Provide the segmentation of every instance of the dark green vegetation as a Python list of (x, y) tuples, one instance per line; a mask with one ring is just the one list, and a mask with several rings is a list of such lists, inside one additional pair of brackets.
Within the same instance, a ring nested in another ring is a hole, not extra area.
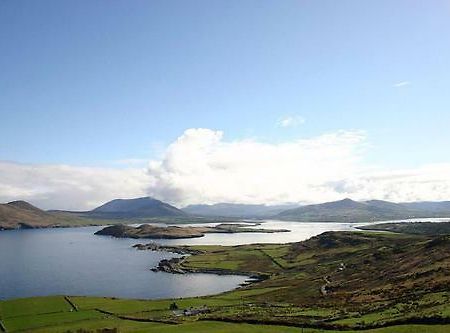
[(272, 229), (248, 228), (246, 224), (220, 224), (213, 227), (197, 226), (199, 227), (187, 226), (186, 227), (172, 226), (162, 227), (148, 224), (144, 224), (138, 227), (135, 227), (123, 225), (115, 225), (106, 227), (103, 229), (96, 232), (95, 235), (105, 235), (120, 238), (131, 238), (162, 239), (170, 239), (193, 238), (202, 237), (208, 233), (246, 233), (253, 232), (264, 233), (289, 232), (289, 230), (280, 229), (278, 230)]
[[(450, 331), (450, 236), (440, 236), (436, 237), (366, 232), (328, 232), (303, 242), (288, 244), (245, 245), (232, 247), (212, 246), (196, 246), (190, 248), (200, 254), (190, 256), (180, 264), (184, 269), (196, 271), (219, 269), (227, 271), (239, 271), (268, 276), (266, 280), (229, 292), (213, 296), (173, 300), (142, 301), (86, 297), (52, 297), (5, 301), (0, 302), (0, 318), (8, 332), (60, 332), (75, 331), (80, 328), (91, 330), (106, 328), (117, 328), (119, 332), (273, 332), (301, 332), (300, 326), (307, 332), (361, 331), (375, 333), (405, 333), (424, 332), (441, 333)], [(173, 312), (174, 302), (179, 310)]]
[(375, 221), (412, 218), (429, 217), (450, 217), (450, 202), (439, 202), (395, 203), (378, 200), (374, 200), (362, 202), (358, 202), (348, 199), (343, 200), (314, 205), (309, 205), (281, 212), (275, 217), (283, 220), (304, 221), (317, 222), (315, 221), (329, 222), (350, 222)]
[(424, 235), (450, 235), (450, 222), (441, 222), (437, 223), (429, 222), (410, 222), (408, 223), (386, 223), (370, 225), (358, 227), (358, 229), (364, 230), (387, 231), (401, 233), (413, 234)]

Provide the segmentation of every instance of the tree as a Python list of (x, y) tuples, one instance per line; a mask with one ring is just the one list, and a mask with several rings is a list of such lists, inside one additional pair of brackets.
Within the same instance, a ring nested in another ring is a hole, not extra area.
[(174, 302), (170, 304), (169, 309), (170, 310), (178, 310), (179, 307), (178, 306), (176, 303), (177, 302)]

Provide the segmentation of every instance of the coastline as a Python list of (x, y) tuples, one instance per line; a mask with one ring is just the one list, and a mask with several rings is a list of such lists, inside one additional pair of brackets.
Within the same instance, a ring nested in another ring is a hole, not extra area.
[(166, 246), (153, 243), (146, 244), (134, 244), (132, 247), (140, 251), (150, 251), (165, 252), (183, 255), (182, 257), (178, 257), (160, 260), (155, 267), (149, 268), (153, 272), (162, 272), (172, 274), (211, 274), (227, 276), (244, 276), (248, 278), (244, 283), (230, 291), (238, 289), (243, 286), (247, 286), (251, 284), (263, 281), (269, 279), (270, 275), (268, 274), (237, 270), (216, 268), (195, 268), (184, 266), (183, 264), (188, 257), (202, 254), (205, 252), (186, 246)]

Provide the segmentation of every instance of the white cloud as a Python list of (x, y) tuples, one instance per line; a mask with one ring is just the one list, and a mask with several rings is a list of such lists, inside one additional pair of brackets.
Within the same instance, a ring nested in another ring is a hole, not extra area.
[(394, 84), (393, 87), (398, 88), (411, 85), (412, 83), (409, 81), (401, 81), (399, 82)]
[(83, 210), (92, 208), (113, 198), (121, 198), (141, 196), (145, 195), (145, 188), (148, 184), (149, 178), (145, 169), (123, 169), (101, 168), (79, 167), (63, 165), (33, 165), (8, 162), (0, 162), (0, 202), (5, 202), (13, 200), (27, 200), (41, 208), (51, 209)]
[(152, 179), (149, 189), (149, 194), (179, 205), (196, 203), (235, 202), (251, 203), (320, 202), (350, 197), (361, 200), (377, 198), (398, 201), (429, 200), (450, 200), (450, 164), (431, 165), (411, 170), (386, 171), (365, 165), (362, 160), (367, 145), (364, 133), (356, 131), (341, 131), (312, 138), (277, 144), (263, 143), (251, 140), (231, 141), (223, 140), (223, 132), (204, 129), (190, 129), (169, 146), (163, 159), (150, 163), (149, 172)]
[(359, 199), (379, 199), (397, 202), (428, 201), (443, 201), (450, 200), (450, 163), (442, 163), (438, 164), (429, 164), (415, 169), (393, 170), (388, 171), (384, 170), (362, 174), (342, 180), (334, 184), (330, 184), (332, 189), (345, 196), (350, 196)]
[(132, 167), (144, 167), (147, 165), (148, 161), (148, 159), (138, 158), (128, 158), (126, 159), (122, 159), (113, 161), (114, 164), (123, 166)]
[(450, 163), (430, 164), (411, 169), (391, 170), (370, 166), (364, 163), (364, 156), (368, 146), (365, 133), (358, 131), (340, 131), (305, 139), (275, 144), (261, 142), (254, 140), (225, 140), (223, 132), (206, 129), (188, 129), (178, 139), (168, 146), (160, 159), (151, 161), (147, 169), (137, 168), (120, 169), (79, 167), (60, 165), (31, 165), (6, 162), (0, 162), (0, 201), (25, 199), (43, 208), (76, 209), (90, 209), (110, 199), (150, 195), (178, 206), (197, 203), (236, 202), (246, 203), (323, 202), (350, 197), (357, 200), (380, 199), (395, 201), (450, 200)]
[(303, 124), (307, 121), (302, 117), (297, 115), (292, 115), (290, 116), (286, 116), (279, 119), (278, 118), (277, 125), (280, 127), (295, 127)]

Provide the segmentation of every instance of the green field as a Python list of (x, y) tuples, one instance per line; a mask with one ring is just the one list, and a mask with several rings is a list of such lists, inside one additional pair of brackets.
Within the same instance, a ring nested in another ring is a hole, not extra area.
[[(71, 306), (66, 302), (63, 296), (51, 297), (31, 298), (0, 302), (1, 319), (8, 332), (75, 332), (81, 328), (87, 331), (94, 331), (107, 328), (117, 328), (118, 332), (159, 332), (163, 333), (192, 332), (211, 332), (215, 333), (236, 332), (250, 333), (301, 332), (301, 327), (290, 327), (279, 325), (260, 325), (241, 323), (231, 323), (215, 321), (199, 321), (199, 317), (180, 320), (177, 324), (170, 324), (154, 322), (141, 322), (134, 320), (141, 318), (155, 318), (154, 314), (159, 312), (159, 316), (171, 314), (168, 308), (171, 301), (147, 301), (84, 297), (70, 297), (71, 301), (76, 305), (78, 311), (73, 310)], [(196, 298), (176, 301), (178, 305), (183, 307), (196, 306), (206, 303), (212, 307), (236, 306), (237, 298), (261, 294), (261, 290), (254, 293), (239, 293), (233, 298), (230, 293), (225, 297), (218, 297)], [(384, 333), (396, 332), (401, 333), (427, 332), (434, 333), (441, 333), (448, 332), (450, 326), (442, 325), (400, 325), (389, 327), (363, 331), (363, 332)], [(307, 333), (318, 332), (339, 332), (335, 330), (326, 330), (315, 328), (303, 328), (303, 332)], [(305, 310), (300, 314), (307, 315), (328, 315), (329, 312)], [(114, 313), (109, 315), (103, 314), (98, 310), (102, 310)], [(121, 319), (117, 316), (129, 317), (129, 319)], [(352, 329), (345, 332), (357, 332)]]
[[(86, 332), (95, 332), (102, 329), (115, 329), (119, 332), (299, 332), (328, 332), (347, 331), (387, 333), (394, 332), (414, 333), (431, 332), (450, 332), (450, 242), (448, 237), (434, 237), (373, 233), (328, 232), (304, 242), (280, 245), (246, 245), (229, 247), (213, 246), (193, 247), (204, 252), (190, 257), (181, 264), (184, 270), (220, 269), (242, 271), (266, 276), (265, 280), (228, 292), (213, 296), (170, 300), (132, 300), (92, 297), (58, 296), (0, 301), (0, 319), (7, 332), (75, 332), (81, 328)], [(174, 301), (179, 309), (174, 311), (169, 308)], [(197, 313), (181, 313), (189, 309)]]

